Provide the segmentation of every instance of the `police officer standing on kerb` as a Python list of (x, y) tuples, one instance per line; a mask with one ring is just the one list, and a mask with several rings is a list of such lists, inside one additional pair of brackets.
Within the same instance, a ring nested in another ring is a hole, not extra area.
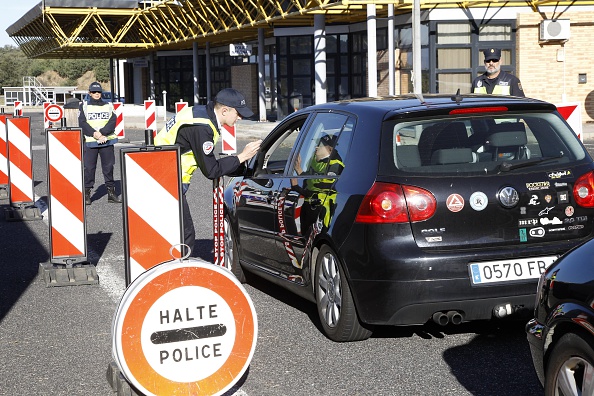
[(115, 185), (113, 177), (113, 170), (115, 162), (114, 144), (118, 142), (117, 136), (115, 133), (116, 117), (112, 103), (103, 102), (101, 98), (103, 90), (101, 86), (98, 82), (92, 82), (89, 87), (89, 95), (90, 99), (88, 103), (84, 102), (80, 104), (78, 122), (85, 136), (84, 155), (84, 170), (85, 204), (90, 206), (91, 202), (91, 195), (95, 180), (95, 175), (98, 157), (101, 157), (101, 165), (107, 191), (108, 202), (115, 203), (120, 203), (122, 202), (115, 192)]
[(154, 145), (179, 145), (181, 154), (182, 189), (183, 193), (182, 199), (184, 228), (184, 243), (193, 249), (195, 240), (195, 230), (187, 201), (185, 195), (189, 187), (191, 178), (196, 168), (200, 168), (201, 172), (209, 179), (216, 179), (224, 175), (230, 174), (237, 170), (241, 164), (254, 156), (260, 148), (261, 140), (248, 143), (240, 154), (217, 159), (214, 154), (214, 149), (220, 135), (220, 131), (223, 125), (234, 126), (238, 119), (251, 117), (254, 113), (247, 107), (244, 96), (238, 90), (227, 88), (219, 91), (214, 100), (205, 105), (196, 105), (185, 108), (168, 121), (165, 126), (157, 135), (154, 140)]
[(497, 48), (490, 48), (483, 51), (485, 67), (485, 73), (475, 78), (472, 84), (473, 93), (477, 93), (501, 95), (510, 95), (514, 96), (525, 97), (520, 80), (515, 76), (506, 72), (501, 70), (501, 50)]

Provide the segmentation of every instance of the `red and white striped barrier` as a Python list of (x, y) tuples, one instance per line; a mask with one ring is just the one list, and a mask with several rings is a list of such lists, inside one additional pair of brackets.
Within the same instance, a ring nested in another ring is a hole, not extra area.
[(225, 240), (224, 217), (224, 205), (223, 190), (224, 182), (222, 177), (213, 180), (213, 230), (214, 252), (214, 264), (227, 267), (225, 260)]
[(180, 100), (180, 101), (175, 103), (176, 114), (183, 110), (184, 109), (188, 106), (188, 103)]
[(50, 126), (50, 122), (47, 116), (47, 109), (51, 102), (44, 102), (43, 104), (44, 122), (44, 129), (48, 129)]
[(567, 122), (576, 134), (579, 139), (583, 142), (583, 129), (581, 113), (581, 103), (578, 102), (574, 103), (564, 103), (556, 105), (557, 109), (561, 115)]
[(234, 126), (231, 127), (224, 124), (221, 132), (222, 148), (222, 152), (226, 154), (235, 154), (237, 150), (236, 135), (236, 127)]
[(145, 116), (145, 130), (149, 130), (153, 131), (153, 136), (156, 135), (157, 130), (156, 115), (156, 105), (154, 100), (144, 100)]
[(124, 226), (126, 269), (126, 283), (129, 284), (142, 273), (160, 263), (172, 260), (170, 249), (176, 246), (172, 252), (177, 258), (181, 257), (181, 245), (184, 241), (182, 209), (180, 155), (178, 146), (160, 146), (157, 151), (154, 147), (121, 149), (121, 160), (124, 206)]
[(125, 137), (124, 120), (123, 110), (124, 106), (121, 102), (113, 102), (114, 112), (116, 116), (116, 120), (115, 133), (119, 140), (120, 139), (124, 139)]
[(7, 118), (8, 160), (8, 167), (9, 183), (8, 185), (10, 208), (5, 211), (5, 217), (7, 221), (22, 220), (38, 220), (43, 219), (38, 208), (34, 206), (34, 194), (33, 175), (32, 150), (30, 128), (30, 117)]
[(14, 101), (14, 109), (13, 114), (15, 117), (19, 117), (23, 115), (23, 103), (20, 101)]
[(4, 199), (8, 198), (8, 186), (9, 182), (8, 169), (8, 144), (6, 123), (6, 119), (13, 116), (9, 114), (0, 114), (0, 199)]
[(30, 129), (30, 117), (20, 117), (18, 118), (7, 118), (7, 125), (8, 148), (9, 168), (9, 178), (10, 200), (11, 205), (20, 206), (17, 204), (34, 204), (34, 199), (32, 169), (32, 151)]
[(46, 136), (48, 167), (48, 184), (50, 237), (50, 262), (62, 264), (68, 262), (86, 262), (87, 256), (86, 223), (84, 197), (84, 179), (82, 157), (82, 129), (48, 129)]

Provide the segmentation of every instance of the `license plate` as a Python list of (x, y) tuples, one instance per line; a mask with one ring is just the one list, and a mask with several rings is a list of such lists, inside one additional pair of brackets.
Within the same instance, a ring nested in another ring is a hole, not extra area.
[(545, 256), (547, 257), (525, 258), (473, 263), (469, 263), (469, 270), (473, 285), (480, 285), (532, 279), (537, 279), (557, 258), (557, 256)]

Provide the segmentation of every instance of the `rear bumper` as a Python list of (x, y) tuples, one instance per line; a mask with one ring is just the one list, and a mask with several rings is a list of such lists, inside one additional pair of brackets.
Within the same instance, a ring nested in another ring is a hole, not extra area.
[[(382, 281), (352, 281), (353, 294), (356, 300), (359, 317), (364, 323), (382, 325), (418, 325), (427, 323), (436, 312), (456, 311), (460, 313), (463, 321), (488, 320), (494, 318), (494, 308), (502, 305), (511, 307), (512, 313), (508, 316), (516, 318), (528, 318), (533, 311), (535, 297), (536, 281), (528, 284), (516, 285), (515, 293), (500, 293), (496, 296), (492, 296), (495, 290), (491, 287), (487, 288), (471, 288), (467, 279), (465, 287), (461, 285), (464, 281), (456, 280), (427, 280), (414, 282)], [(509, 290), (509, 285), (504, 288)]]
[(405, 226), (367, 226), (356, 224), (339, 250), (347, 275), (359, 317), (363, 322), (368, 324), (405, 325), (423, 324), (432, 319), (433, 314), (437, 312), (460, 311), (464, 321), (487, 320), (494, 317), (495, 306), (510, 304), (514, 317), (529, 319), (533, 313), (538, 278), (476, 286), (472, 284), (468, 263), (561, 255), (581, 242), (577, 240), (543, 244), (510, 245), (468, 249), (431, 250), (419, 249)]

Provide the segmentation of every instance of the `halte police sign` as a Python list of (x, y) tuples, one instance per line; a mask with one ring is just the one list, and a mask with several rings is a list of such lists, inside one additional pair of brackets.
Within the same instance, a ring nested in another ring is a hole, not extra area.
[(122, 297), (115, 316), (112, 330), (113, 344), (113, 354), (122, 373), (131, 384), (147, 395), (172, 395), (176, 394), (221, 395), (232, 387), (247, 370), (255, 349), (257, 336), (257, 319), (253, 303), (243, 287), (228, 269), (199, 260), (176, 260), (158, 265), (141, 274), (128, 288)]

